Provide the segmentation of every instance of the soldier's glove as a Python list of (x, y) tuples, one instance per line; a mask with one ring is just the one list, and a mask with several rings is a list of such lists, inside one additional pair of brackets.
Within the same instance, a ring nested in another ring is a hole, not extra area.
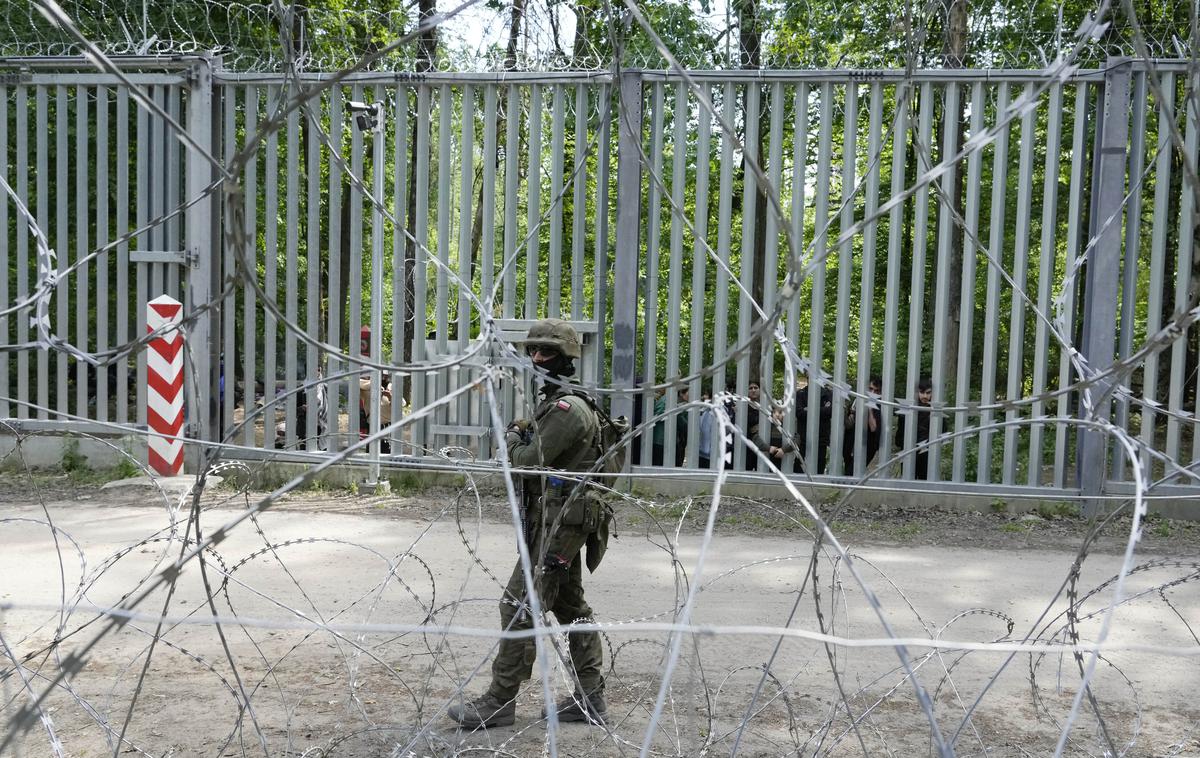
[(531, 440), (530, 423), (528, 419), (520, 419), (511, 423), (506, 430), (505, 439), (506, 444), (510, 445), (523, 443), (527, 443)]
[(544, 558), (543, 563), (543, 572), (548, 574), (569, 569), (571, 563), (569, 559), (557, 553), (547, 553)]

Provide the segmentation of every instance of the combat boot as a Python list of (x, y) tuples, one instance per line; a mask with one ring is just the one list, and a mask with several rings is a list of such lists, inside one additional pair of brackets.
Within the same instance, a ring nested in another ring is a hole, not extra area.
[[(595, 692), (587, 696), (577, 693), (562, 699), (556, 705), (557, 714), (559, 722), (577, 722), (584, 721), (601, 725), (606, 724), (607, 712), (607, 707), (603, 692)], [(543, 717), (548, 717), (548, 713), (544, 710)]]
[(472, 701), (450, 706), (447, 711), (447, 715), (464, 727), (470, 729), (486, 728), (513, 725), (515, 718), (515, 701), (511, 700), (504, 701), (488, 693), (481, 696)]

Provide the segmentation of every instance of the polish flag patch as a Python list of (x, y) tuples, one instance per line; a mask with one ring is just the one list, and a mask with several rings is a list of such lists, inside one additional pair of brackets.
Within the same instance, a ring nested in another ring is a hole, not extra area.
[(568, 411), (571, 409), (571, 405), (567, 401), (563, 400), (559, 400), (556, 404), (557, 408), (564, 411)]

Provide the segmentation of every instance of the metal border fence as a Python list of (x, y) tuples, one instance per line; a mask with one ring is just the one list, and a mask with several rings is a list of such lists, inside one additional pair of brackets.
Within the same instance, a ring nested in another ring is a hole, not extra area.
[[(1193, 83), (1182, 62), (1121, 63), (1096, 71), (843, 71), (578, 74), (355, 74), (332, 84), (330, 75), (235, 74), (200, 59), (125, 62), (126, 75), (84, 73), (81, 60), (0, 59), (0, 172), (57, 253), (50, 332), (85, 352), (102, 356), (144, 333), (144, 303), (158, 294), (183, 295), (190, 310), (221, 293), (219, 305), (191, 323), (193, 368), (191, 435), (269, 450), (281, 423), (283, 448), (335, 452), (357, 440), (363, 326), (370, 355), (431, 368), (474, 349), (485, 324), (559, 315), (592, 330), (584, 378), (611, 393), (614, 410), (653, 414), (655, 398), (633, 384), (685, 383), (692, 398), (761, 383), (766, 400), (781, 398), (786, 362), (777, 341), (752, 349), (759, 318), (785, 300), (784, 277), (799, 262), (805, 275), (780, 321), (780, 332), (807, 361), (803, 379), (829, 388), (835, 418), (857, 407), (856, 426), (830, 425), (828, 476), (863, 476), (872, 467), (856, 455), (853, 470), (842, 470), (842, 447), (862, 438), (869, 375), (882, 378), (882, 442), (875, 466), (915, 447), (915, 423), (895, 439), (897, 414), (911, 414), (921, 378), (933, 382), (928, 479), (976, 489), (1026, 487), (1090, 491), (1131, 476), (1115, 446), (1069, 422), (1082, 414), (1078, 361), (1097, 369), (1134, 355), (1176, 316), (1196, 278), (1190, 242), (1194, 206), (1165, 124), (1176, 123), (1195, 167), (1198, 135)], [(52, 425), (70, 419), (144, 425), (144, 353), (98, 367), (35, 344), (35, 312), (24, 304), (40, 281), (34, 238), (10, 193), (0, 197), (0, 415)], [(1115, 397), (1112, 418), (1146, 444), (1185, 464), (1200, 460), (1196, 386), (1197, 334), (1193, 327), (1168, 348), (1139, 361)], [(388, 441), (393, 454), (423, 456), (449, 446), (490, 456), (484, 397), (467, 395)], [(391, 374), (391, 419), (370, 413), (373, 430), (436, 398), (444, 397), (484, 369), (471, 363)], [(700, 412), (662, 426), (663, 457), (696, 467)], [(809, 392), (809, 429), (800, 430), (810, 471), (815, 463), (820, 396)], [(907, 454), (878, 472), (887, 480), (914, 478), (916, 457)], [(171, 120), (217, 157), (218, 165), (182, 145)], [(360, 129), (361, 106), (380, 103), (380, 129)], [(761, 194), (746, 158), (754, 156), (776, 194)], [(1140, 461), (1153, 481), (1172, 473), (1147, 452)], [(670, 415), (681, 400), (672, 389), (658, 406)], [(509, 385), (503, 402), (520, 403), (525, 388)], [(233, 277), (251, 264), (257, 288)], [(237, 427), (249, 411), (262, 408), (262, 421)], [(704, 372), (728, 357), (741, 345), (727, 371)], [(235, 159), (245, 160), (235, 176), (219, 179)], [(650, 465), (650, 445), (642, 445), (636, 465)], [(737, 449), (731, 465), (744, 468), (746, 450)], [(338, 346), (351, 362), (320, 348)]]

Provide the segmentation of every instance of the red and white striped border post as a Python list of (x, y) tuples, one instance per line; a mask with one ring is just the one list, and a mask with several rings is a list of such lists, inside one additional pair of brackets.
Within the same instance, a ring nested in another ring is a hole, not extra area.
[(175, 476), (181, 472), (183, 464), (183, 441), (177, 438), (182, 432), (184, 423), (183, 390), (183, 333), (178, 327), (182, 318), (182, 303), (164, 295), (149, 301), (147, 311), (147, 333), (163, 329), (159, 336), (150, 342), (147, 354), (147, 420), (151, 432), (148, 442), (148, 462), (152, 469), (162, 476)]

